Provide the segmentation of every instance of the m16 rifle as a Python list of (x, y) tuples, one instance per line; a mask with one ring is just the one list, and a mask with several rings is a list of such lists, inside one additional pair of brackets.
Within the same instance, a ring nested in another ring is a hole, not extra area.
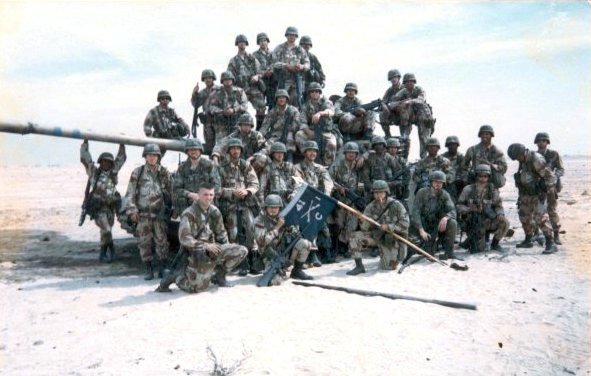
[(345, 197), (351, 202), (352, 202), (355, 208), (363, 212), (368, 203), (363, 195), (358, 195), (352, 190), (334, 181), (334, 185), (337, 190), (334, 195), (337, 200), (342, 197), (338, 191), (342, 189), (345, 193)]
[(381, 111), (382, 105), (382, 99), (377, 99), (373, 101), (365, 104), (359, 105), (353, 105), (347, 108), (345, 111), (349, 113), (354, 113), (357, 109), (361, 108), (367, 111)]
[[(263, 274), (257, 283), (257, 287), (265, 287), (269, 286), (274, 277), (278, 274), (282, 273), (283, 269), (289, 262), (289, 258), (292, 250), (295, 246), (297, 242), (301, 239), (301, 235), (296, 237), (287, 244), (285, 245), (284, 249), (275, 256), (268, 268)], [(288, 240), (287, 236), (285, 239)]]

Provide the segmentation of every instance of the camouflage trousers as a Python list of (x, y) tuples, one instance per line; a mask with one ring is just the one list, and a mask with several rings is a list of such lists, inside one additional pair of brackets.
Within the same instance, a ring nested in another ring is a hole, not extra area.
[(155, 251), (161, 261), (168, 259), (169, 249), (169, 245), (167, 235), (167, 225), (164, 220), (157, 218), (152, 218), (148, 215), (143, 215), (141, 214), (137, 225), (138, 245), (142, 262), (149, 262), (153, 260), (152, 247), (152, 240), (154, 240), (155, 247)]
[(253, 88), (251, 87), (244, 90), (248, 100), (256, 111), (256, 114), (259, 115), (264, 114), (266, 109), (266, 99), (264, 95), (258, 88)]
[(412, 124), (416, 124), (418, 129), (418, 133), (420, 145), (420, 157), (423, 158), (427, 155), (426, 145), (427, 139), (431, 137), (432, 131), (430, 124), (432, 117), (430, 110), (425, 104), (415, 104), (413, 105), (399, 105), (396, 109), (400, 116), (400, 136), (402, 137), (409, 138), (412, 130)]
[(195, 254), (191, 254), (188, 259), (188, 264), (183, 274), (177, 277), (175, 282), (179, 288), (186, 292), (195, 293), (205, 291), (209, 286), (212, 275), (216, 266), (223, 269), (227, 272), (232, 270), (239, 265), (242, 260), (247, 256), (248, 250), (243, 246), (236, 244), (221, 244), (222, 252), (215, 260), (203, 254), (198, 260)]
[(100, 230), (100, 243), (101, 247), (106, 246), (112, 242), (112, 227), (114, 223), (114, 219), (115, 215), (113, 210), (106, 208), (102, 208), (95, 216), (94, 221), (97, 226)]
[[(290, 262), (292, 265), (295, 261), (303, 263), (307, 260), (310, 250), (311, 246), (311, 242), (306, 239), (300, 238), (296, 243), (289, 257)], [(287, 267), (284, 267), (281, 273), (277, 273), (273, 278), (270, 283), (270, 285), (275, 286), (280, 285), (284, 280), (288, 279), (287, 272)], [(273, 260), (272, 258), (266, 257), (264, 259), (265, 269), (268, 269)]]
[(400, 118), (399, 114), (395, 111), (391, 111), (387, 113), (383, 111), (379, 113), (379, 121), (384, 132), (386, 139), (391, 137), (390, 125), (400, 125)]
[(519, 207), (518, 214), (525, 234), (532, 236), (538, 226), (545, 236), (553, 237), (553, 230), (548, 216), (546, 203), (540, 201), (538, 196), (520, 195), (518, 199)]
[(558, 194), (553, 190), (547, 193), (547, 210), (552, 227), (554, 231), (559, 231), (561, 227), (560, 218), (557, 211), (558, 201)]
[(215, 136), (214, 135), (216, 145), (222, 145), (221, 140), (225, 138), (230, 135), (233, 131), (238, 130), (237, 125), (233, 126), (230, 126), (222, 122), (216, 122), (214, 126), (214, 130)]
[[(322, 163), (325, 166), (330, 166), (334, 161), (336, 157), (337, 145), (337, 138), (333, 133), (329, 132), (323, 132), (323, 143), (324, 147), (323, 151), (324, 153)], [(296, 144), (301, 154), (303, 154), (303, 149), (305, 141), (315, 141), (314, 137), (309, 138), (304, 130), (301, 130), (296, 133), (295, 138)]]
[[(238, 231), (243, 231), (245, 238), (245, 246), (252, 251), (258, 249), (254, 239), (254, 216), (252, 210), (245, 206), (237, 208), (236, 206), (228, 206), (234, 209), (231, 210), (226, 210), (222, 211), (224, 219), (224, 224), (228, 234), (229, 241), (232, 243), (238, 243)], [(238, 218), (240, 214), (242, 229), (237, 229)]]
[[(405, 244), (397, 241), (390, 235), (384, 233), (380, 241), (376, 241), (371, 234), (373, 232), (356, 231), (351, 234), (349, 241), (351, 254), (353, 259), (361, 258), (361, 251), (365, 248), (377, 246), (380, 254), (380, 265), (383, 270), (394, 270), (397, 264), (405, 259), (407, 251)], [(385, 238), (390, 236), (390, 239)]]
[(348, 244), (352, 235), (358, 228), (359, 222), (358, 218), (353, 215), (349, 212), (343, 208), (337, 207), (334, 212), (335, 216), (335, 222), (337, 226), (338, 230), (338, 241), (343, 243)]
[[(452, 251), (454, 248), (454, 244), (455, 238), (457, 234), (458, 224), (455, 219), (448, 219), (446, 226), (446, 229), (443, 233), (438, 231), (438, 221), (433, 225), (428, 225), (424, 226), (424, 231), (431, 235), (433, 240), (435, 237), (432, 235), (436, 235), (437, 238), (443, 240), (444, 249)], [(431, 240), (425, 248), (430, 248), (425, 250), (430, 253), (434, 253), (437, 249), (436, 250), (437, 243), (435, 243)]]
[(374, 125), (372, 112), (366, 112), (366, 114), (362, 116), (358, 117), (350, 113), (344, 113), (339, 120), (339, 126), (340, 130), (343, 135), (348, 134), (356, 136), (363, 136), (367, 133), (373, 134), (373, 125)]
[(472, 229), (470, 223), (467, 223), (466, 231), (468, 235), (473, 234), (478, 234), (478, 239), (476, 239), (476, 244), (478, 251), (482, 252), (486, 251), (486, 233), (491, 232), (495, 235), (493, 235), (494, 240), (499, 241), (504, 237), (508, 230), (510, 226), (508, 219), (504, 216), (498, 216), (493, 219), (485, 218), (483, 225), (478, 228)]

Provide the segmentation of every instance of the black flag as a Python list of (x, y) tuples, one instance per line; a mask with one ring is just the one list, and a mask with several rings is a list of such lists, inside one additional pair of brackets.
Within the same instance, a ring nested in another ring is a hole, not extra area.
[(336, 200), (326, 195), (322, 192), (306, 184), (304, 184), (296, 191), (294, 197), (279, 215), (284, 218), (286, 225), (298, 225), (303, 237), (311, 241), (316, 237), (322, 225), (326, 220), (329, 214), (333, 211), (337, 204)]

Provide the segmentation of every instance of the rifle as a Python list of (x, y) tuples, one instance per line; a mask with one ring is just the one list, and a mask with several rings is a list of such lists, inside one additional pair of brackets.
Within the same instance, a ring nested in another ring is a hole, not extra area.
[(318, 153), (315, 161), (318, 163), (323, 164), (324, 150), (324, 139), (323, 134), (325, 122), (325, 119), (321, 117), (320, 121), (315, 125), (315, 130), (314, 128), (315, 136), (315, 140), (318, 146)]
[(96, 188), (98, 181), (98, 172), (99, 171), (95, 170), (92, 177), (95, 179), (91, 192), (90, 188), (91, 182), (91, 178), (88, 179), (87, 184), (85, 189), (84, 198), (83, 202), (81, 206), (81, 213), (78, 226), (82, 226), (85, 221), (87, 213), (93, 221), (95, 213), (94, 214), (95, 209), (92, 200), (92, 195)]
[(295, 73), (296, 93), (296, 99), (299, 110), (303, 107), (303, 92), (304, 90), (303, 75), (300, 71)]
[(291, 241), (284, 249), (284, 250), (277, 255), (270, 264), (268, 269), (266, 270), (257, 283), (257, 287), (268, 287), (275, 275), (279, 274), (290, 257), (289, 255), (296, 244), (301, 238), (301, 235), (299, 235)]
[(339, 189), (343, 189), (345, 192), (345, 197), (352, 202), (356, 209), (363, 211), (367, 205), (368, 203), (364, 197), (357, 194), (353, 191), (344, 186), (341, 185), (335, 181), (334, 184), (335, 188)]
[(358, 105), (353, 105), (347, 108), (345, 111), (349, 113), (354, 113), (358, 108), (362, 108), (367, 111), (379, 111), (382, 107), (382, 99), (377, 99), (373, 101), (366, 104)]
[(192, 122), (191, 131), (193, 138), (195, 138), (197, 137), (196, 133), (197, 131), (199, 114), (198, 111), (198, 106), (195, 106), (194, 111)]

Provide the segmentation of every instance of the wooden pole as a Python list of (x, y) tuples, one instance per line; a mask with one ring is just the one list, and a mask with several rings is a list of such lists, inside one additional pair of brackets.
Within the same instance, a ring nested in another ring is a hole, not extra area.
[(436, 304), (448, 307), (473, 310), (477, 310), (477, 306), (473, 304), (461, 303), (441, 300), (433, 299), (429, 299), (410, 296), (377, 292), (375, 291), (355, 289), (343, 287), (299, 281), (292, 281), (293, 284), (309, 287), (317, 287), (325, 289), (341, 291), (353, 294), (372, 297), (377, 296), (395, 300), (400, 299)]
[[(430, 260), (438, 263), (444, 266), (448, 266), (448, 264), (442, 261), (437, 259), (408, 240), (392, 231), (388, 229), (386, 232), (393, 236), (398, 240), (404, 243), (418, 252)], [(355, 215), (359, 218), (364, 220), (377, 227), (383, 230), (380, 224), (371, 218), (366, 216), (362, 213), (355, 209), (339, 201), (336, 201), (339, 206)]]

